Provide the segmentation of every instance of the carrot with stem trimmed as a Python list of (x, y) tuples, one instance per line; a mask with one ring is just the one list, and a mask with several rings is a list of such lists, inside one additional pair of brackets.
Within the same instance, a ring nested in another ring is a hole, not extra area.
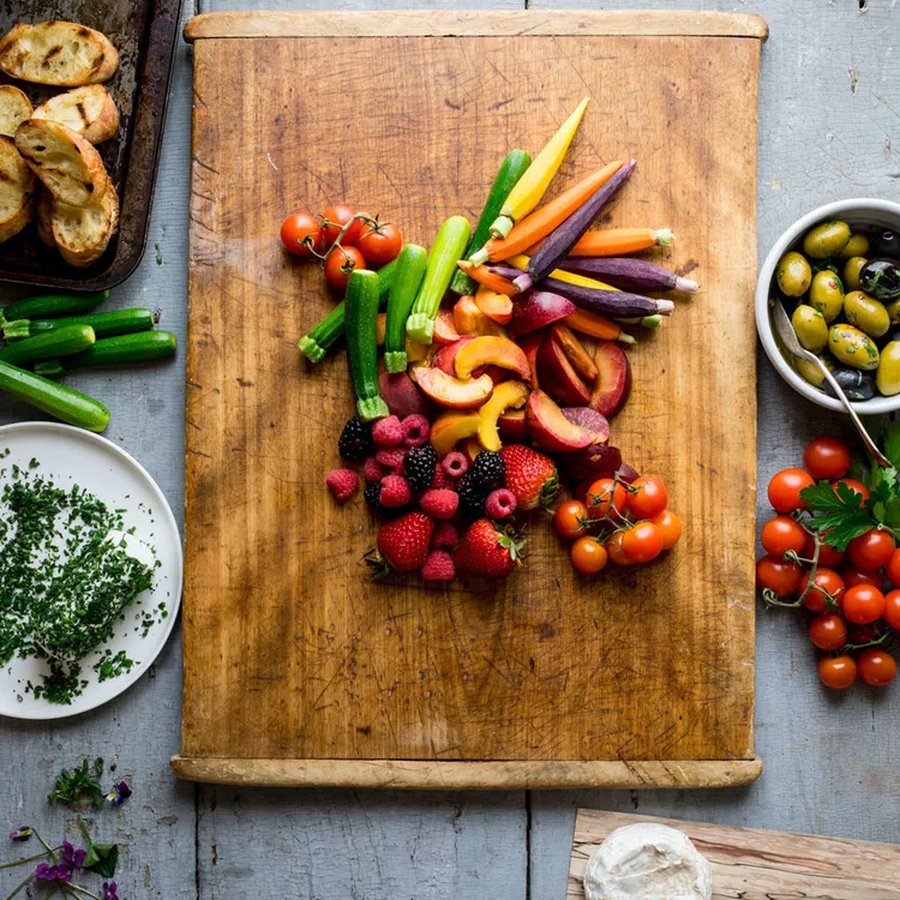
[(595, 338), (603, 340), (616, 340), (628, 344), (635, 342), (634, 338), (622, 330), (621, 326), (616, 322), (602, 315), (586, 310), (576, 310), (563, 320), (571, 329)]
[[(669, 247), (675, 239), (674, 233), (668, 228), (659, 229), (643, 228), (612, 228), (587, 231), (569, 251), (569, 256), (618, 256), (637, 252), (657, 246)], [(539, 245), (533, 245), (526, 252), (530, 255)]]
[(513, 284), (511, 280), (491, 272), (489, 267), (485, 265), (475, 266), (466, 260), (460, 260), (457, 264), (460, 269), (479, 284), (483, 285), (498, 293), (514, 296), (519, 292)]

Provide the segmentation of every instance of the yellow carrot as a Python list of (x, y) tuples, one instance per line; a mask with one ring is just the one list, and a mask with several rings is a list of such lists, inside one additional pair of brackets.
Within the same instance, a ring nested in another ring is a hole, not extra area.
[(552, 200), (537, 209), (518, 222), (506, 238), (489, 240), (485, 245), (470, 256), (469, 260), (476, 265), (489, 261), (500, 261), (522, 252), (551, 232), (618, 171), (623, 162), (615, 161), (592, 173)]
[(514, 224), (536, 208), (561, 164), (579, 126), (589, 99), (586, 97), (534, 159), (529, 167), (513, 188), (504, 203), (498, 216), (490, 227), (490, 233), (495, 237), (504, 238), (508, 236)]
[[(619, 289), (598, 280), (581, 275), (559, 269), (553, 269), (548, 277), (570, 284), (596, 289), (619, 292)], [(530, 260), (529, 256), (521, 254), (507, 260), (508, 264), (524, 271)]]
[[(569, 252), (570, 256), (588, 257), (593, 256), (618, 256), (633, 253), (656, 246), (669, 247), (674, 240), (674, 234), (668, 229), (632, 228), (613, 228), (588, 231), (579, 239)], [(539, 243), (535, 242), (526, 252), (531, 254), (538, 248)]]

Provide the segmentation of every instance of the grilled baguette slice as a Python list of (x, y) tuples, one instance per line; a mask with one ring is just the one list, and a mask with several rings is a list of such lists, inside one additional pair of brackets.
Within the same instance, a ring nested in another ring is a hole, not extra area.
[(10, 85), (0, 85), (0, 135), (13, 137), (18, 126), (21, 122), (29, 118), (32, 114), (32, 104), (26, 95), (17, 87)]
[(42, 185), (38, 189), (38, 196), (35, 211), (35, 219), (38, 235), (41, 241), (46, 247), (56, 247), (56, 241), (52, 230), (53, 197)]
[(36, 184), (32, 173), (16, 149), (12, 139), (0, 135), (0, 242), (7, 241), (23, 229), (33, 216), (33, 201)]
[(0, 40), (0, 70), (13, 77), (30, 82), (70, 87), (104, 82), (110, 79), (118, 67), (119, 57), (117, 50), (105, 35), (78, 23), (59, 21), (49, 21), (32, 24), (18, 23)]
[(67, 263), (76, 267), (85, 267), (92, 264), (102, 256), (118, 227), (119, 201), (115, 188), (111, 184), (98, 203), (85, 206), (73, 206), (54, 200), (52, 207), (52, 233), (59, 252)]
[(104, 86), (97, 84), (93, 84), (75, 88), (53, 97), (33, 111), (33, 118), (57, 122), (94, 144), (100, 143), (114, 136), (119, 126), (119, 116), (117, 107)]
[(31, 118), (22, 123), (16, 131), (15, 142), (17, 148), (35, 174), (59, 202), (80, 206), (99, 203), (110, 183), (103, 161), (95, 148), (82, 137), (59, 123), (47, 120)]

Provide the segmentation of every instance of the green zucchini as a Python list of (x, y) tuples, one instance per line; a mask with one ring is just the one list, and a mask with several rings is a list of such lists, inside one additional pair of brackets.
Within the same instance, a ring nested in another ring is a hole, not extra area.
[(54, 318), (62, 316), (72, 316), (88, 312), (103, 303), (109, 296), (109, 290), (99, 292), (80, 294), (53, 294), (34, 296), (15, 301), (0, 310), (0, 317), (8, 321), (31, 318)]
[(346, 309), (345, 329), (350, 377), (356, 399), (358, 415), (364, 421), (370, 421), (387, 416), (390, 412), (380, 393), (377, 369), (376, 320), (379, 304), (379, 283), (376, 273), (365, 269), (352, 271), (348, 282), (345, 299)]
[(4, 362), (0, 362), (0, 391), (4, 391), (55, 417), (68, 424), (84, 428), (90, 431), (101, 432), (106, 428), (110, 415), (109, 411), (103, 404), (84, 394)]
[(457, 268), (457, 262), (462, 258), (470, 236), (471, 225), (463, 216), (455, 215), (445, 220), (440, 228), (430, 251), (425, 275), (406, 325), (406, 334), (412, 340), (428, 346), (432, 341), (435, 319), (441, 301)]
[(53, 319), (23, 319), (7, 322), (3, 328), (3, 336), (8, 341), (18, 340), (71, 325), (90, 325), (98, 337), (104, 337), (153, 329), (157, 319), (156, 314), (148, 308), (131, 308), (127, 309)]
[[(345, 315), (345, 304), (342, 300), (304, 336), (298, 341), (298, 347), (302, 354), (312, 363), (318, 363), (324, 358), (328, 351), (344, 333)], [(379, 269), (377, 273), (379, 285), (379, 309), (383, 308), (387, 301), (389, 290), (397, 264), (396, 258)]]
[(115, 336), (98, 340), (89, 348), (64, 358), (36, 366), (34, 371), (49, 376), (54, 376), (66, 371), (97, 367), (126, 365), (157, 360), (173, 356), (176, 351), (176, 336), (170, 332), (156, 330)]
[(16, 366), (30, 365), (39, 361), (76, 354), (92, 346), (95, 342), (95, 332), (90, 325), (72, 325), (41, 334), (9, 344), (0, 350), (0, 360)]
[[(515, 185), (530, 166), (531, 158), (526, 151), (519, 149), (512, 149), (504, 159), (498, 171), (468, 246), (463, 255), (467, 258), (477, 250), (481, 249), (490, 237), (490, 226), (500, 213), (504, 202)], [(473, 294), (477, 286), (473, 279), (464, 272), (457, 268), (450, 285), (450, 290), (458, 295)]]
[(424, 247), (416, 244), (406, 244), (398, 257), (398, 265), (391, 285), (387, 303), (387, 311), (384, 348), (385, 352), (384, 358), (387, 371), (393, 373), (405, 371), (408, 363), (405, 340), (406, 323), (426, 271), (427, 252)]

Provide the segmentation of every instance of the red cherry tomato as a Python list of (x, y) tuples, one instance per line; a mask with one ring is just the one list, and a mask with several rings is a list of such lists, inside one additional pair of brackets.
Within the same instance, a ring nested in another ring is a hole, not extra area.
[(768, 554), (778, 557), (783, 557), (786, 552), (793, 551), (798, 554), (802, 553), (809, 536), (803, 527), (794, 519), (789, 516), (779, 515), (766, 522), (762, 529), (761, 536), (761, 544)]
[(847, 485), (852, 490), (863, 498), (864, 501), (868, 499), (870, 495), (868, 488), (860, 482), (854, 479), (848, 478), (842, 478), (832, 482), (833, 486), (841, 483)]
[(870, 685), (879, 686), (886, 685), (895, 677), (897, 669), (897, 662), (891, 654), (879, 648), (870, 648), (863, 651), (858, 658), (858, 669), (861, 680)]
[(894, 586), (900, 586), (900, 549), (896, 549), (892, 555), (886, 566), (887, 577)]
[(628, 492), (626, 504), (628, 511), (632, 513), (639, 519), (648, 519), (664, 511), (668, 505), (668, 495), (667, 490), (662, 479), (655, 475), (646, 475), (636, 478), (630, 487), (634, 489)]
[(324, 272), (326, 282), (334, 289), (341, 290), (346, 287), (350, 275), (354, 269), (365, 269), (366, 262), (362, 254), (355, 247), (349, 246), (334, 249), (329, 253), (325, 263)]
[(889, 531), (873, 528), (856, 538), (850, 541), (847, 552), (850, 560), (856, 567), (864, 571), (873, 571), (887, 564), (891, 559), (896, 548), (896, 543)]
[(319, 222), (311, 215), (301, 212), (296, 212), (287, 216), (281, 224), (280, 233), (281, 240), (286, 250), (294, 255), (301, 257), (310, 257), (319, 252), (322, 244), (322, 233), (319, 226)]
[(377, 226), (365, 222), (356, 243), (370, 265), (382, 265), (392, 260), (399, 254), (402, 247), (402, 236), (396, 226), (390, 223), (378, 223)]
[(881, 589), (884, 580), (879, 572), (865, 572), (851, 565), (845, 565), (842, 569), (840, 573), (846, 588), (853, 587), (859, 585), (869, 585)]
[(874, 622), (881, 617), (885, 609), (885, 596), (877, 587), (861, 584), (847, 589), (841, 599), (841, 609), (844, 617), (851, 623), (862, 625)]
[(651, 520), (658, 529), (662, 539), (662, 550), (669, 550), (677, 543), (681, 536), (683, 529), (683, 524), (681, 518), (676, 514), (667, 509), (656, 515)]
[(841, 616), (833, 613), (827, 613), (816, 616), (809, 624), (809, 637), (813, 645), (823, 650), (834, 651), (840, 649), (847, 641), (847, 631), (845, 623)]
[(803, 459), (805, 468), (816, 481), (843, 477), (849, 471), (851, 460), (850, 450), (844, 443), (834, 437), (822, 436), (811, 441), (805, 449)]
[(848, 629), (848, 644), (853, 645), (860, 645), (867, 644), (876, 639), (878, 635), (877, 630), (871, 625), (864, 625), (862, 626), (856, 626)]
[(621, 484), (616, 482), (611, 478), (602, 478), (593, 482), (589, 487), (586, 494), (585, 503), (589, 516), (593, 518), (602, 518), (606, 517), (617, 518), (617, 513), (625, 509), (626, 501), (626, 489)]
[(607, 543), (606, 548), (609, 560), (619, 566), (626, 567), (635, 565), (635, 561), (630, 558), (624, 551), (623, 546), (623, 541), (624, 533), (620, 531), (613, 534)]
[(569, 500), (559, 504), (554, 513), (554, 526), (558, 534), (564, 538), (571, 539), (579, 536), (585, 529), (584, 521), (588, 518), (586, 506), (578, 500)]
[(853, 658), (847, 655), (842, 655), (835, 657), (822, 657), (819, 661), (817, 667), (819, 678), (824, 686), (834, 689), (845, 689), (855, 682), (857, 675), (857, 666)]
[(900, 590), (891, 590), (885, 597), (885, 608), (883, 614), (884, 618), (888, 625), (896, 631), (900, 632)]
[[(820, 544), (818, 563), (828, 567), (835, 567), (839, 565), (844, 561), (845, 553), (837, 550), (833, 547), (826, 543)], [(802, 554), (804, 558), (811, 559), (814, 553), (814, 537), (810, 534), (807, 535)], [(827, 532), (822, 535), (823, 539), (827, 539)]]
[(780, 513), (788, 513), (798, 509), (804, 509), (806, 505), (800, 498), (800, 491), (815, 483), (812, 477), (804, 470), (797, 468), (789, 468), (780, 471), (773, 476), (768, 486), (768, 499), (773, 508)]
[(640, 521), (625, 532), (622, 541), (622, 549), (628, 557), (638, 563), (646, 563), (656, 558), (663, 549), (662, 537), (656, 525), (649, 521)]
[[(344, 205), (335, 204), (326, 208), (322, 214), (323, 249), (327, 250), (333, 245), (343, 227), (356, 215), (356, 211)], [(341, 240), (341, 246), (348, 247), (355, 245), (363, 226), (362, 220), (357, 220), (347, 231)]]
[[(817, 568), (814, 585), (804, 597), (803, 604), (814, 613), (824, 613), (828, 608), (826, 594), (837, 600), (844, 591), (844, 582), (836, 571), (820, 566)], [(810, 573), (806, 572), (802, 577), (798, 589), (801, 594), (805, 591), (809, 582)]]
[(580, 538), (573, 543), (570, 552), (571, 562), (576, 571), (585, 574), (593, 574), (599, 572), (606, 566), (608, 557), (606, 547), (594, 538), (585, 536)]
[(802, 573), (801, 567), (795, 562), (782, 560), (769, 556), (763, 556), (758, 560), (756, 569), (757, 583), (760, 588), (769, 590), (781, 599), (788, 597), (796, 593), (799, 586)]

